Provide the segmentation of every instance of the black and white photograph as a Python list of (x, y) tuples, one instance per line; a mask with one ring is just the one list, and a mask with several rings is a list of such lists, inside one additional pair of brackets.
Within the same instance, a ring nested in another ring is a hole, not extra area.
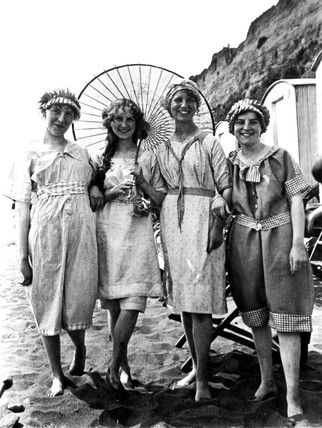
[(318, 0), (201, 0), (197, 2), (178, 0), (91, 0), (9, 0), (0, 4), (1, 67), (0, 75), (3, 146), (0, 173), (0, 428), (243, 428), (322, 427), (322, 2)]

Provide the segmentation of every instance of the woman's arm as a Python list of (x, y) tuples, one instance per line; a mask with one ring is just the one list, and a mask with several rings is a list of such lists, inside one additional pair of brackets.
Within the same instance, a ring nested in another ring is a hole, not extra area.
[(308, 257), (304, 245), (304, 234), (305, 218), (303, 202), (301, 194), (297, 194), (292, 196), (290, 200), (291, 208), (291, 218), (293, 233), (292, 241), (292, 245), (289, 257), (290, 265), (290, 270), (292, 274), (293, 274), (301, 269), (306, 265)]
[(29, 259), (29, 245), (28, 238), (30, 226), (30, 204), (23, 202), (15, 202), (17, 239), (18, 249), (19, 265), (20, 271), (23, 277), (21, 284), (28, 287), (32, 282), (32, 270)]
[(103, 194), (97, 185), (94, 184), (90, 186), (88, 191), (89, 193), (90, 205), (92, 209), (94, 212), (104, 207), (104, 198)]
[(164, 193), (157, 190), (148, 182), (145, 179), (143, 175), (141, 166), (137, 165), (135, 165), (131, 168), (131, 172), (136, 178), (136, 185), (140, 187), (144, 192), (145, 194), (149, 196), (152, 201), (158, 206), (160, 207), (165, 197)]

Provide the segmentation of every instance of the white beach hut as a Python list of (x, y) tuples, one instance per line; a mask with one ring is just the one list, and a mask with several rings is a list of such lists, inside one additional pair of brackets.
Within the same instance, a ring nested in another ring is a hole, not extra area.
[(320, 152), (318, 148), (317, 137), (317, 117), (316, 94), (316, 79), (299, 79), (279, 80), (273, 83), (266, 91), (262, 99), (263, 104), (269, 109), (271, 117), (271, 123), (263, 137), (266, 144), (279, 146), (289, 151), (293, 157), (299, 164), (304, 174), (311, 185), (316, 183), (312, 176), (311, 171), (313, 163), (318, 157)]
[(314, 61), (312, 67), (312, 71), (316, 72), (315, 73), (316, 91), (316, 100), (317, 120), (317, 132), (318, 152), (319, 156), (322, 156), (322, 50), (321, 50)]
[(219, 141), (225, 153), (226, 157), (228, 157), (230, 152), (236, 149), (238, 146), (236, 138), (234, 135), (230, 134), (229, 130), (228, 123), (227, 121), (221, 121), (216, 124), (215, 129), (215, 135)]

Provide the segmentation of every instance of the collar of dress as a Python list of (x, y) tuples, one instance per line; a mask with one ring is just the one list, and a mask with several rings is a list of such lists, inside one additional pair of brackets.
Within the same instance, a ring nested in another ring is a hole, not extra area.
[(240, 148), (231, 152), (228, 158), (233, 164), (238, 166), (240, 171), (239, 172), (240, 178), (245, 181), (257, 183), (261, 181), (260, 171), (259, 171), (261, 163), (275, 153), (279, 148), (274, 145), (264, 156), (252, 164), (246, 164), (239, 158), (238, 154), (241, 150)]
[(76, 144), (75, 143), (68, 140), (63, 153), (61, 154), (67, 154), (79, 160), (81, 160), (81, 158), (80, 147)]

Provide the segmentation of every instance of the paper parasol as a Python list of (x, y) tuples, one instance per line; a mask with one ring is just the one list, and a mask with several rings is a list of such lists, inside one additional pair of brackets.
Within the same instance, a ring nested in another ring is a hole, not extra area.
[[(139, 105), (150, 125), (149, 136), (141, 143), (141, 150), (153, 149), (173, 134), (174, 128), (174, 121), (160, 103), (170, 85), (181, 81), (183, 77), (176, 73), (161, 67), (145, 64), (128, 64), (112, 68), (97, 75), (83, 88), (78, 97), (81, 104), (81, 119), (73, 124), (73, 136), (81, 146), (86, 147), (90, 150), (102, 150), (105, 145), (106, 130), (102, 125), (101, 111), (111, 102), (120, 98), (129, 98)], [(201, 92), (202, 102), (195, 116), (195, 123), (201, 128), (214, 132), (214, 122), (209, 104)]]

